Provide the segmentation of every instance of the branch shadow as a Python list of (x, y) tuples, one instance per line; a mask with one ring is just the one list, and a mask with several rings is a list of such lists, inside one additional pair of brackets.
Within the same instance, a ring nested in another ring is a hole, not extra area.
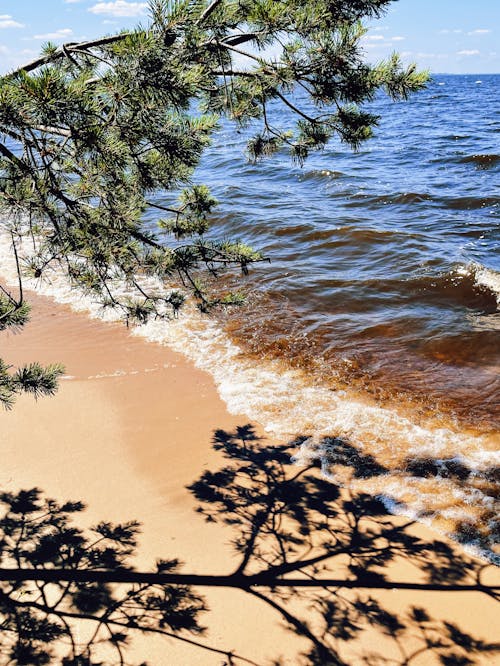
[[(467, 465), (464, 461), (456, 457), (438, 457), (414, 455), (407, 457), (400, 465), (390, 471), (416, 479), (435, 479), (441, 484), (446, 483), (450, 489), (461, 489), (465, 486), (485, 497), (480, 507), (476, 505), (476, 517), (457, 519), (448, 531), (454, 540), (465, 545), (473, 546), (482, 552), (485, 558), (500, 564), (500, 556), (494, 552), (500, 541), (500, 518), (498, 512), (499, 484), (500, 480), (500, 467), (489, 467), (481, 469), (480, 473)], [(366, 479), (387, 474), (389, 470), (380, 465), (372, 456), (363, 454), (354, 446), (342, 439), (334, 437), (323, 437), (317, 448), (316, 455), (322, 459), (322, 468), (327, 474), (339, 467), (350, 468), (354, 479)], [(432, 511), (424, 512), (421, 516), (432, 515)]]
[[(291, 666), (398, 666), (438, 664), (449, 666), (489, 663), (500, 645), (474, 636), (471, 631), (448, 619), (432, 617), (427, 596), (412, 598), (423, 593), (430, 594), (482, 594), (486, 603), (498, 601), (500, 587), (487, 583), (492, 565), (465, 555), (456, 544), (439, 539), (421, 539), (413, 521), (389, 515), (383, 503), (371, 495), (343, 490), (322, 475), (319, 460), (299, 468), (291, 459), (306, 438), (271, 446), (249, 424), (230, 431), (216, 430), (212, 444), (225, 461), (216, 471), (206, 471), (188, 488), (198, 502), (198, 512), (209, 522), (224, 524), (231, 534), (230, 544), (238, 563), (229, 576), (197, 576), (181, 573), (178, 559), (158, 560), (155, 571), (132, 583), (111, 574), (132, 572), (139, 525), (134, 521), (118, 525), (102, 522), (85, 531), (73, 524), (84, 507), (81, 502), (56, 503), (37, 489), (0, 493), (0, 663), (21, 666), (99, 666), (128, 663), (127, 648), (134, 632), (178, 640), (222, 660), (225, 666)], [(204, 599), (196, 590), (198, 585), (229, 587), (269, 607), (303, 646), (297, 655), (257, 664), (247, 656), (206, 643), (201, 619), (208, 609)], [(364, 455), (343, 440), (331, 438), (327, 443), (339, 464), (352, 466), (356, 478), (380, 477), (387, 471), (370, 456)], [(434, 474), (437, 463), (414, 460), (414, 474)], [(469, 472), (455, 463), (447, 472), (461, 478)], [(86, 574), (82, 577), (61, 578), (61, 570)], [(394, 609), (395, 589), (406, 596)], [(87, 575), (95, 570), (105, 575), (98, 582)], [(56, 575), (44, 579), (33, 575), (33, 570)], [(90, 628), (86, 635), (81, 632), (82, 621)]]
[[(447, 590), (458, 592), (465, 584), (484, 593), (491, 600), (498, 600), (497, 591), (482, 584), (490, 565), (469, 557), (452, 544), (440, 539), (424, 540), (411, 530), (415, 521), (390, 516), (382, 501), (365, 494), (353, 495), (322, 476), (317, 462), (301, 468), (291, 464), (291, 458), (305, 438), (299, 438), (287, 444), (268, 446), (250, 424), (231, 431), (216, 430), (212, 445), (228, 462), (215, 472), (207, 471), (188, 488), (199, 503), (197, 510), (207, 521), (225, 524), (232, 530), (231, 547), (240, 560), (233, 576), (244, 576), (249, 582), (246, 592), (274, 609), (291, 631), (307, 639), (311, 649), (297, 656), (296, 665), (323, 666), (332, 664), (407, 665), (419, 657), (420, 663), (459, 666), (480, 663), (499, 650), (500, 645), (480, 640), (452, 622), (433, 618), (426, 609), (410, 602), (405, 613), (399, 615), (384, 606), (377, 589), (411, 588), (411, 583), (394, 582), (394, 572), (403, 570), (413, 583), (413, 589), (430, 590), (436, 595), (444, 584)], [(371, 457), (362, 454), (347, 442), (334, 439), (337, 463), (351, 465), (358, 479), (383, 474), (387, 471)], [(356, 661), (343, 656), (350, 645), (363, 636), (363, 632), (371, 632), (370, 647), (358, 648)], [(464, 474), (464, 469), (453, 468), (449, 473)], [(277, 660), (275, 666), (289, 662)], [(387, 656), (389, 639), (391, 657)]]

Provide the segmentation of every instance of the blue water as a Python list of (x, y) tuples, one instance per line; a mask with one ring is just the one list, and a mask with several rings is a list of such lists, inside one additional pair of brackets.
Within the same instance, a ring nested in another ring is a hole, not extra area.
[[(436, 76), (427, 89), (403, 103), (393, 103), (381, 95), (370, 107), (382, 117), (375, 136), (356, 154), (338, 141), (310, 157), (302, 169), (292, 163), (285, 152), (254, 165), (245, 158), (245, 143), (257, 129), (251, 126), (240, 131), (223, 121), (193, 180), (208, 185), (221, 202), (213, 216), (209, 237), (239, 239), (259, 249), (271, 262), (254, 265), (248, 277), (229, 272), (222, 279), (222, 288), (244, 289), (248, 297), (245, 306), (200, 317), (189, 310), (175, 322), (152, 322), (141, 330), (146, 337), (172, 344), (210, 372), (231, 411), (257, 422), (278, 438), (299, 435), (298, 461), (318, 460), (329, 478), (354, 490), (382, 497), (390, 509), (420, 519), (500, 560), (494, 548), (500, 534), (498, 506), (500, 471), (498, 450), (500, 415), (500, 189), (500, 112), (496, 105), (500, 76)], [(47, 291), (65, 302), (74, 295), (64, 280)], [(274, 124), (287, 126), (293, 119), (277, 104), (273, 107)], [(158, 195), (159, 202), (171, 203), (175, 193)], [(157, 211), (150, 211), (149, 221), (156, 225)]]
[[(323, 151), (313, 154), (302, 168), (292, 164), (285, 152), (254, 165), (245, 159), (245, 141), (256, 130), (251, 127), (238, 132), (228, 123), (223, 125), (195, 175), (195, 181), (206, 183), (220, 201), (211, 235), (238, 238), (261, 250), (272, 263), (256, 266), (247, 284), (252, 294), (247, 307), (229, 315), (231, 335), (252, 354), (282, 357), (326, 378), (329, 373), (384, 399), (396, 395), (438, 406), (464, 422), (484, 430), (495, 428), (499, 421), (500, 316), (498, 312), (500, 281), (500, 110), (497, 103), (500, 75), (435, 76), (429, 87), (406, 102), (395, 103), (382, 96), (369, 106), (382, 117), (375, 136), (357, 153), (335, 140)], [(287, 113), (275, 105), (275, 124), (290, 122)]]

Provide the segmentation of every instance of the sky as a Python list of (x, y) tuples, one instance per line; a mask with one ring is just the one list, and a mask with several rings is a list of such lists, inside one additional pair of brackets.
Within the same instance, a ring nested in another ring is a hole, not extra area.
[[(397, 50), (405, 62), (414, 62), (434, 73), (475, 74), (500, 73), (500, 2), (496, 0), (396, 0), (382, 18), (371, 23), (369, 32), (363, 40), (367, 61), (377, 62)], [(97, 1), (93, 0), (0, 0), (0, 74), (29, 61), (37, 56), (43, 43), (50, 41), (61, 43), (89, 39), (148, 22), (147, 2), (128, 0)]]

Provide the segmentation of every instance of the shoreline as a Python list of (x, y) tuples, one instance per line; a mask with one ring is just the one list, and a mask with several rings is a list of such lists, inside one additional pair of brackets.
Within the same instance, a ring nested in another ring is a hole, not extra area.
[[(431, 418), (401, 401), (388, 405), (353, 387), (335, 387), (326, 382), (318, 382), (304, 370), (296, 369), (279, 359), (259, 358), (249, 355), (231, 339), (216, 318), (201, 315), (192, 304), (187, 304), (180, 318), (168, 321), (152, 320), (142, 326), (131, 325), (127, 344), (130, 349), (136, 349), (130, 340), (137, 337), (153, 344), (178, 352), (197, 368), (208, 373), (227, 411), (232, 414), (245, 414), (244, 420), (261, 424), (273, 438), (287, 441), (299, 434), (305, 438), (299, 457), (303, 461), (318, 460), (328, 477), (357, 491), (387, 498), (387, 509), (427, 524), (439, 534), (446, 535), (477, 525), (479, 532), (470, 536), (469, 542), (482, 540), (481, 548), (486, 554), (491, 544), (492, 559), (496, 560), (494, 537), (494, 509), (497, 489), (494, 482), (498, 460), (500, 433), (485, 434), (462, 428), (451, 418)], [(87, 295), (75, 291), (61, 271), (54, 271), (49, 280), (40, 284), (34, 279), (27, 279), (25, 288), (50, 298), (75, 312), (86, 315), (79, 325), (92, 337), (92, 319), (124, 326), (118, 310), (102, 308)], [(81, 377), (107, 379), (104, 375), (156, 371), (163, 367), (163, 360), (136, 367), (128, 365), (126, 354), (118, 365), (86, 373)], [(0, 247), (7, 258), (2, 270), (11, 284), (18, 284), (15, 265), (7, 250), (7, 239), (0, 235)], [(361, 456), (340, 455), (341, 463), (336, 465), (338, 451), (327, 443), (333, 438)], [(387, 472), (381, 475), (370, 472), (369, 459), (374, 459)], [(355, 469), (356, 460), (369, 462), (364, 471)], [(79, 339), (80, 333), (76, 331), (66, 337)], [(457, 460), (460, 468), (455, 475)]]
[[(194, 510), (197, 505), (186, 487), (207, 470), (216, 470), (223, 462), (222, 456), (209, 445), (217, 428), (229, 432), (250, 421), (244, 414), (230, 414), (217, 391), (212, 377), (169, 348), (129, 334), (124, 326), (91, 319), (45, 297), (28, 294), (33, 307), (31, 321), (21, 333), (2, 332), (2, 355), (9, 364), (38, 360), (42, 363), (64, 362), (67, 374), (56, 396), (35, 401), (27, 395), (19, 398), (12, 412), (1, 414), (2, 466), (0, 486), (8, 491), (37, 485), (59, 500), (83, 500), (89, 507), (79, 521), (89, 525), (101, 520), (122, 521), (137, 519), (144, 524), (136, 567), (147, 571), (157, 557), (178, 556), (186, 562), (183, 571), (194, 573), (226, 574), (234, 570), (237, 560), (228, 543), (232, 535), (227, 528), (206, 523)], [(224, 649), (233, 649), (265, 665), (282, 654), (285, 664), (298, 664), (296, 654), (305, 648), (305, 640), (280, 627), (275, 613), (243, 592), (227, 590), (203, 590), (212, 610), (204, 620), (209, 626), (208, 642)], [(378, 591), (375, 596), (401, 613), (410, 604), (420, 605), (490, 642), (495, 640), (495, 610), (493, 602), (478, 593), (447, 593)], [(179, 646), (178, 642), (150, 640), (137, 643), (141, 659), (151, 659), (153, 663), (220, 666), (222, 657)], [(352, 664), (360, 664), (375, 638), (370, 632), (344, 648)], [(399, 562), (390, 570), (395, 581), (399, 574), (420, 583), (417, 573), (405, 562)], [(422, 539), (433, 543), (438, 536), (422, 525), (410, 528)], [(440, 663), (429, 659), (415, 660), (414, 664)], [(403, 517), (390, 517), (393, 524), (402, 524)], [(266, 447), (274, 442), (265, 437)]]

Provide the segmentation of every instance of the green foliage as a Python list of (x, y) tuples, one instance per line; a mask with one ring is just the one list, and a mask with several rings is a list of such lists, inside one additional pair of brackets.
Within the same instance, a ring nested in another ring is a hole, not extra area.
[(179, 208), (170, 212), (176, 213), (174, 218), (160, 220), (158, 223), (159, 228), (174, 235), (178, 239), (197, 235), (201, 237), (210, 227), (208, 216), (218, 202), (211, 194), (208, 188), (203, 185), (194, 185), (193, 187), (183, 190), (179, 198)]
[[(80, 44), (44, 45), (40, 59), (0, 79), (0, 208), (11, 217), (8, 226), (18, 244), (28, 236), (34, 241), (34, 256), (25, 260), (33, 275), (41, 278), (56, 265), (68, 274), (72, 282), (104, 303), (121, 306), (125, 320), (175, 316), (179, 307), (164, 298), (148, 294), (133, 276), (154, 275), (161, 284), (175, 277), (207, 308), (213, 300), (194, 284), (202, 267), (212, 272), (238, 265), (246, 272), (248, 264), (262, 259), (259, 254), (231, 252), (217, 257), (204, 236), (210, 226), (210, 216), (216, 202), (205, 187), (191, 182), (193, 172), (217, 125), (217, 116), (224, 115), (240, 124), (259, 120), (261, 127), (248, 146), (248, 154), (254, 161), (286, 148), (292, 159), (302, 164), (311, 151), (320, 149), (335, 135), (355, 149), (370, 136), (378, 119), (360, 108), (381, 89), (397, 100), (424, 86), (427, 74), (403, 67), (395, 54), (388, 62), (372, 66), (365, 62), (359, 40), (365, 31), (359, 21), (380, 16), (391, 0), (309, 0), (277, 2), (266, 0), (193, 0), (150, 2), (150, 24), (144, 28)], [(151, 193), (182, 189), (177, 208), (162, 207), (150, 201)], [(169, 212), (154, 231), (144, 225), (144, 213), (152, 207)], [(282, 127), (273, 116), (272, 101), (289, 110), (296, 127)], [(124, 280), (130, 291), (128, 298), (117, 297), (112, 285)], [(283, 44), (281, 55), (268, 57), (265, 46)], [(175, 240), (190, 239), (189, 251), (175, 245)]]
[[(37, 398), (41, 396), (51, 395), (56, 391), (58, 379), (64, 372), (63, 366), (59, 364), (54, 364), (44, 367), (37, 363), (28, 364), (17, 369), (13, 369), (0, 358), (0, 403), (7, 409), (12, 408), (16, 398), (20, 393), (28, 393)], [(18, 301), (5, 289), (0, 294), (0, 331), (7, 329), (15, 330), (23, 327), (29, 319), (30, 307), (21, 297)]]
[(28, 303), (23, 300), (19, 303), (15, 301), (8, 295), (0, 293), (0, 331), (7, 329), (7, 328), (18, 329), (23, 327), (29, 319), (30, 307)]
[(60, 364), (52, 364), (44, 368), (35, 362), (24, 366), (17, 370), (13, 378), (14, 385), (16, 390), (30, 393), (37, 397), (44, 395), (52, 395), (55, 391), (57, 387), (57, 381), (64, 371), (64, 367)]
[(17, 395), (24, 392), (30, 394), (36, 398), (43, 396), (53, 395), (57, 389), (59, 378), (64, 374), (64, 367), (60, 364), (52, 364), (45, 367), (35, 362), (21, 367), (12, 372), (11, 367), (7, 365), (0, 358), (0, 402), (5, 408), (10, 409), (14, 404)]
[[(258, 127), (246, 150), (254, 162), (284, 150), (300, 165), (335, 136), (356, 150), (370, 136), (379, 119), (362, 108), (381, 90), (398, 100), (423, 87), (428, 74), (402, 66), (396, 54), (379, 65), (367, 65), (360, 42), (365, 30), (361, 22), (382, 15), (391, 0), (237, 0), (151, 0), (149, 25), (92, 41), (62, 46), (46, 43), (39, 58), (0, 79), (0, 225), (10, 235), (18, 269), (20, 290), (24, 275), (43, 281), (56, 269), (63, 272), (74, 286), (102, 304), (120, 310), (125, 321), (143, 323), (152, 318), (176, 317), (186, 298), (194, 298), (201, 310), (241, 303), (241, 294), (218, 295), (209, 287), (220, 273), (238, 267), (246, 275), (250, 264), (265, 260), (261, 254), (239, 242), (206, 240), (216, 201), (205, 186), (193, 182), (194, 171), (223, 115), (241, 126), (252, 122)], [(27, 390), (36, 396), (53, 392), (59, 370), (31, 365), (10, 376), (5, 368), (1, 374), (0, 401), (10, 406), (16, 392)], [(24, 325), (28, 311), (23, 299), (9, 301), (10, 295), (3, 289), (0, 299), (0, 330)], [(180, 192), (177, 205), (163, 206), (152, 194)], [(145, 222), (154, 212), (161, 216), (155, 228)], [(265, 47), (281, 45), (281, 53), (271, 56)], [(276, 113), (278, 106), (289, 111), (289, 120)]]

